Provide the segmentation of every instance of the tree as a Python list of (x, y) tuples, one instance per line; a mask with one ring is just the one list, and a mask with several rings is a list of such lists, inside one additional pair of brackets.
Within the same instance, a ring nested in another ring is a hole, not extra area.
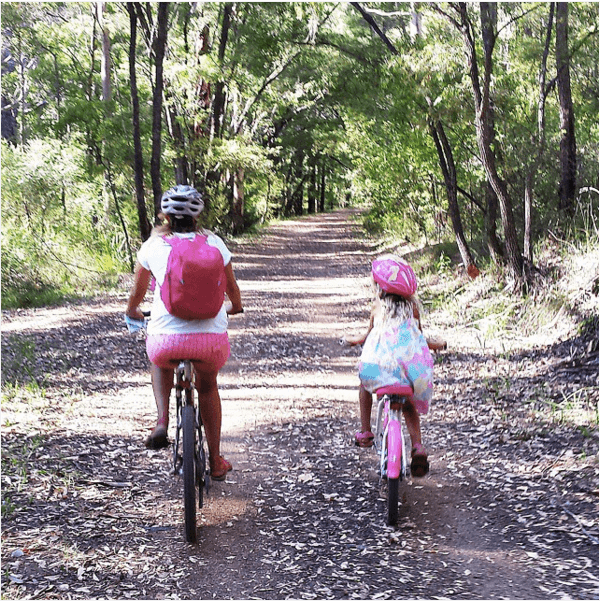
[(447, 13), (443, 13), (461, 33), (463, 37), (468, 70), (471, 81), (475, 112), (475, 122), (479, 154), (489, 183), (497, 197), (500, 205), (510, 279), (514, 288), (520, 288), (524, 282), (523, 265), (523, 256), (519, 248), (512, 201), (507, 184), (498, 171), (496, 157), (492, 147), (493, 130), (490, 122), (491, 98), (492, 91), (491, 86), (493, 70), (493, 52), (496, 39), (495, 29), (496, 21), (496, 5), (484, 2), (480, 3), (481, 32), (484, 51), (483, 72), (481, 77), (476, 50), (475, 33), (474, 27), (468, 12), (467, 3), (451, 3), (451, 7), (458, 14), (456, 18)]
[(133, 3), (128, 1), (127, 5), (130, 21), (129, 58), (129, 69), (132, 109), (132, 133), (134, 148), (134, 156), (133, 167), (140, 236), (144, 241), (150, 237), (151, 227), (147, 214), (144, 183), (144, 166), (140, 127), (140, 121), (139, 98), (137, 82), (136, 65), (137, 25), (137, 14)]
[(576, 192), (577, 168), (575, 128), (575, 121), (571, 90), (570, 63), (570, 57), (568, 39), (568, 3), (559, 1), (556, 5), (556, 53), (557, 85), (560, 109), (560, 128), (561, 132), (560, 147), (560, 159), (561, 169), (559, 191), (559, 209), (573, 218)]
[(166, 50), (168, 26), (168, 20), (169, 2), (159, 2), (157, 15), (156, 32), (152, 45), (155, 67), (155, 75), (152, 105), (153, 109), (152, 126), (152, 149), (150, 167), (154, 202), (155, 218), (158, 222), (158, 214), (162, 211), (160, 202), (163, 190), (161, 178), (162, 138), (162, 119), (163, 97), (163, 64)]
[(456, 240), (463, 264), (469, 276), (475, 278), (479, 273), (465, 237), (458, 202), (458, 186), (456, 172), (452, 150), (447, 138), (443, 125), (439, 119), (430, 121), (430, 131), (436, 147), (443, 176), (448, 200), (448, 208)]
[[(470, 277), (476, 277), (479, 273), (464, 233), (458, 200), (458, 181), (452, 149), (446, 135), (442, 121), (436, 116), (429, 116), (428, 121), (428, 128), (436, 149), (448, 201), (448, 208), (455, 237), (464, 267)], [(370, 14), (357, 2), (350, 3), (357, 9), (368, 24), (393, 54), (397, 55), (398, 51)], [(412, 10), (411, 15), (411, 22), (421, 22)], [(429, 109), (432, 109), (432, 102), (427, 97)], [(418, 37), (420, 29), (420, 25), (416, 29)]]
[(554, 85), (554, 81), (548, 85), (546, 80), (547, 72), (547, 61), (549, 53), (554, 16), (554, 3), (550, 3), (546, 32), (544, 49), (542, 55), (538, 78), (537, 125), (537, 133), (534, 144), (535, 152), (529, 162), (529, 166), (526, 173), (524, 203), (525, 214), (524, 219), (524, 257), (529, 263), (533, 263), (532, 216), (533, 195), (534, 182), (543, 154), (545, 146), (545, 125), (546, 121), (545, 112), (546, 100), (549, 92)]

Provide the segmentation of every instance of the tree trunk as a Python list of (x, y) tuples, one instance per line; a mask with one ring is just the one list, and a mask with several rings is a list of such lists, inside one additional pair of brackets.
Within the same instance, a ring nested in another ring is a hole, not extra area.
[(294, 182), (296, 186), (291, 198), (293, 214), (297, 216), (303, 215), (304, 180), (303, 164), (304, 162), (304, 154), (302, 150), (298, 150), (294, 158), (295, 165)]
[(152, 153), (150, 167), (154, 204), (155, 219), (158, 223), (158, 215), (161, 211), (160, 203), (162, 194), (161, 171), (162, 140), (161, 142), (162, 129), (163, 81), (163, 65), (166, 48), (169, 2), (158, 2), (157, 33), (152, 43), (155, 61), (155, 78), (153, 94), (152, 144)]
[(435, 143), (443, 176), (447, 194), (448, 202), (448, 209), (460, 254), (464, 266), (468, 274), (472, 278), (477, 277), (480, 272), (476, 266), (465, 237), (458, 203), (457, 190), (458, 189), (455, 165), (452, 150), (448, 141), (441, 121), (430, 122), (430, 132)]
[(475, 122), (479, 152), (487, 178), (499, 201), (502, 222), (505, 239), (510, 281), (514, 289), (520, 289), (523, 284), (523, 258), (519, 247), (511, 200), (506, 183), (499, 175), (496, 165), (496, 158), (491, 147), (493, 130), (490, 126), (490, 94), (492, 70), (492, 54), (495, 41), (494, 27), (495, 7), (492, 3), (480, 3), (482, 34), (484, 49), (484, 65), (483, 86), (481, 86), (472, 25), (467, 10), (467, 3), (461, 2), (459, 8), (461, 18), (460, 29), (464, 37), (467, 62), (471, 79), (475, 108)]
[(130, 35), (129, 58), (130, 83), (132, 103), (133, 137), (134, 149), (134, 174), (140, 234), (143, 242), (150, 237), (151, 225), (148, 218), (145, 199), (144, 182), (144, 170), (142, 146), (141, 141), (139, 99), (137, 86), (136, 65), (137, 23), (137, 18), (135, 8), (132, 2), (127, 2), (127, 8), (130, 19)]
[[(190, 183), (187, 157), (186, 156), (186, 143), (183, 129), (179, 120), (177, 112), (173, 104), (170, 102), (166, 112), (168, 133), (172, 140), (175, 151), (175, 157), (173, 160), (175, 175), (175, 183), (185, 185)], [(164, 91), (167, 101), (171, 96), (168, 89)]]
[(110, 57), (111, 47), (108, 30), (105, 23), (104, 15), (106, 8), (106, 2), (99, 2), (97, 6), (97, 14), (100, 25), (102, 40), (101, 76), (102, 88), (102, 100), (109, 103), (112, 99), (111, 62), (111, 55)]
[[(209, 123), (209, 144), (212, 144), (213, 140), (220, 138), (223, 133), (223, 124), (226, 104), (225, 83), (223, 79), (223, 73), (221, 72), (219, 81), (213, 86), (214, 90), (214, 95), (212, 99), (212, 108), (210, 112)], [(222, 71), (232, 18), (235, 9), (234, 3), (228, 2), (223, 5), (223, 16), (219, 46), (218, 59), (218, 66)], [(219, 170), (211, 169), (206, 174), (204, 186), (214, 193), (218, 188), (221, 178), (221, 174)], [(207, 193), (205, 204), (205, 213), (210, 214), (210, 198)]]
[(559, 209), (571, 217), (574, 215), (574, 208), (576, 192), (576, 178), (577, 172), (575, 126), (570, 80), (570, 64), (568, 42), (568, 3), (559, 1), (556, 5), (556, 53), (557, 75), (557, 86), (560, 108), (560, 127), (561, 131), (560, 150), (561, 176), (559, 190)]
[(319, 212), (325, 212), (326, 188), (326, 170), (325, 168), (326, 164), (326, 160), (324, 155), (320, 163), (320, 185), (319, 208)]
[[(112, 116), (111, 104), (112, 96), (111, 67), (111, 59), (110, 55), (111, 49), (109, 34), (105, 21), (106, 2), (98, 2), (96, 5), (96, 18), (99, 24), (101, 40), (101, 74), (102, 94), (101, 99), (104, 105), (104, 116), (108, 121)], [(110, 184), (106, 166), (109, 159), (107, 156), (107, 142), (105, 138), (102, 140), (101, 151), (102, 159), (105, 166), (103, 195), (104, 221), (105, 226), (108, 225), (110, 217)]]
[(312, 157), (309, 165), (310, 173), (310, 183), (309, 183), (307, 199), (308, 203), (308, 207), (307, 209), (309, 214), (313, 214), (317, 212), (317, 186), (316, 182), (317, 178), (317, 157)]
[(231, 177), (232, 196), (231, 209), (231, 218), (234, 234), (239, 234), (243, 232), (244, 228), (244, 170), (240, 168), (234, 171)]
[(495, 264), (499, 265), (503, 262), (504, 252), (502, 245), (497, 233), (497, 222), (499, 207), (497, 195), (491, 185), (487, 181), (486, 188), (486, 207), (485, 222), (487, 246), (491, 257)]
[[(225, 83), (222, 76), (215, 86), (215, 91), (211, 116), (211, 123), (210, 130), (212, 139), (221, 137), (226, 100), (225, 89)], [(219, 45), (218, 62), (219, 67), (222, 68), (229, 34), (234, 7), (234, 3), (229, 2), (224, 4), (224, 9), (220, 41)]]
[(547, 66), (554, 16), (554, 3), (550, 3), (549, 14), (546, 30), (546, 39), (538, 77), (538, 82), (537, 135), (534, 156), (528, 169), (526, 176), (524, 203), (524, 234), (523, 253), (524, 257), (529, 263), (533, 262), (532, 216), (535, 178), (543, 155), (545, 144), (545, 103), (548, 92), (548, 88), (546, 82)]

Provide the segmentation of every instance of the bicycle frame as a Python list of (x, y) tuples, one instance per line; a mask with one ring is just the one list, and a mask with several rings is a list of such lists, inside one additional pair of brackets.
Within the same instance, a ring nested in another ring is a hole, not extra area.
[[(176, 376), (175, 392), (176, 402), (176, 429), (175, 442), (173, 450), (174, 474), (181, 474), (183, 456), (179, 453), (180, 439), (182, 428), (182, 420), (183, 406), (186, 405), (194, 406), (193, 397), (193, 381), (194, 373), (192, 364), (188, 359), (180, 362), (175, 372)], [(200, 418), (198, 408), (195, 407), (198, 425)]]
[(385, 394), (379, 398), (377, 414), (377, 425), (375, 439), (375, 446), (380, 458), (380, 477), (393, 479), (398, 478), (402, 480), (409, 475), (408, 463), (403, 434), (402, 417), (402, 405), (407, 401), (407, 396)]
[(412, 390), (408, 387), (389, 387), (377, 391), (379, 401), (377, 413), (377, 423), (375, 439), (375, 446), (380, 458), (380, 477), (387, 480), (388, 489), (387, 493), (388, 525), (396, 524), (398, 517), (399, 489), (399, 482), (410, 475), (407, 456), (407, 449), (403, 432), (402, 417), (402, 407), (412, 395)]

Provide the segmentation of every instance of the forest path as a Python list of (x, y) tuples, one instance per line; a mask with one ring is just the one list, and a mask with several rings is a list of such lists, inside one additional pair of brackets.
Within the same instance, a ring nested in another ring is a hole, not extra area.
[[(257, 239), (231, 245), (246, 312), (230, 321), (232, 356), (219, 378), (224, 410), (223, 451), (235, 467), (225, 483), (215, 483), (199, 519), (199, 546), (187, 545), (182, 538), (182, 482), (169, 474), (170, 452), (148, 452), (141, 443), (156, 418), (142, 339), (126, 335), (122, 320), (125, 296), (63, 307), (3, 313), (3, 382), (8, 385), (28, 373), (29, 387), (16, 387), (3, 403), (2, 428), (4, 518), (2, 532), (2, 598), (95, 599), (592, 599), (597, 598), (597, 436), (565, 424), (547, 424), (521, 398), (524, 389), (550, 390), (560, 369), (569, 369), (574, 355), (563, 343), (526, 351), (513, 340), (511, 353), (482, 348), (475, 329), (448, 327), (452, 319), (441, 310), (424, 319), (425, 334), (445, 336), (451, 348), (437, 357), (434, 402), (423, 422), (424, 439), (430, 450), (431, 474), (403, 485), (399, 525), (385, 526), (385, 490), (377, 480), (375, 451), (351, 446), (358, 422), (356, 361), (360, 350), (339, 345), (340, 337), (366, 327), (370, 299), (369, 262), (375, 249), (361, 234), (350, 209), (278, 223)], [(580, 370), (579, 387), (595, 381), (587, 362)]]

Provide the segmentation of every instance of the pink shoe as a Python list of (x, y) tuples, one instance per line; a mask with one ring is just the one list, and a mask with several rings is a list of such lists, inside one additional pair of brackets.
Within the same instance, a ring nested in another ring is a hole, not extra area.
[(366, 432), (357, 432), (355, 435), (355, 446), (366, 448), (373, 446), (374, 442), (374, 436), (372, 432), (368, 431)]

